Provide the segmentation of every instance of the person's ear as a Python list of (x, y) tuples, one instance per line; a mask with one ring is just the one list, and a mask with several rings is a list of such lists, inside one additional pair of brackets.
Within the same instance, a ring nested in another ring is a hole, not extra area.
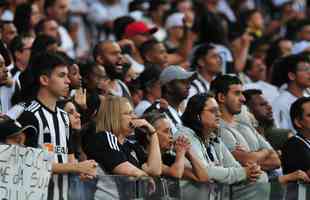
[(150, 52), (146, 52), (144, 56), (145, 58), (144, 59), (145, 61), (149, 61), (149, 63), (152, 59), (152, 53)]
[(97, 57), (96, 55), (95, 61), (100, 64), (103, 64), (104, 62), (104, 58), (103, 60), (102, 56), (98, 55)]
[(41, 75), (39, 78), (40, 84), (43, 86), (47, 86), (49, 83), (49, 77), (46, 75)]
[(292, 81), (296, 80), (296, 74), (292, 73), (293, 72), (289, 72), (288, 75), (289, 80)]
[(225, 95), (222, 93), (218, 93), (217, 96), (218, 103), (221, 104), (225, 102)]
[(15, 58), (18, 59), (19, 59), (22, 53), (21, 51), (15, 51), (14, 54)]
[(153, 92), (152, 91), (152, 87), (148, 86), (146, 86), (145, 89), (147, 93)]
[(201, 58), (203, 57), (199, 58), (197, 63), (199, 67), (203, 67), (205, 64), (203, 58)]
[(299, 119), (297, 118), (295, 118), (294, 121), (295, 126), (297, 126), (300, 130), (303, 126)]

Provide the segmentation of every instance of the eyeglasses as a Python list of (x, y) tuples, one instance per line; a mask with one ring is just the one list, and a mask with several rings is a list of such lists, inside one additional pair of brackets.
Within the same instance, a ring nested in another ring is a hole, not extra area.
[(297, 71), (304, 72), (310, 72), (310, 63), (305, 63), (298, 65)]
[(201, 111), (206, 111), (211, 113), (215, 115), (219, 115), (220, 114), (220, 110), (217, 108), (213, 108), (209, 109), (204, 109)]

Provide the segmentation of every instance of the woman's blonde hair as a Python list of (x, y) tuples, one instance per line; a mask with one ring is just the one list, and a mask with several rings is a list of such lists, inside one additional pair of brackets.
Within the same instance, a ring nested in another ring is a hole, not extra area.
[(121, 130), (121, 117), (122, 113), (121, 113), (123, 108), (126, 103), (129, 103), (128, 99), (121, 97), (108, 95), (102, 100), (100, 105), (99, 110), (95, 118), (96, 128), (96, 132), (108, 131), (116, 135), (120, 134)]

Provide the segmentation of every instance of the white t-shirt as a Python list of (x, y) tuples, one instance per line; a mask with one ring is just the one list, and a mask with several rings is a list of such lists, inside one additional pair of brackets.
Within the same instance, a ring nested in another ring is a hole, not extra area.
[(61, 44), (60, 48), (64, 50), (71, 58), (75, 58), (74, 44), (73, 41), (68, 32), (63, 26), (59, 26), (58, 31), (60, 36)]
[(282, 92), (281, 92), (279, 96), (274, 100), (272, 106), (276, 123), (280, 128), (284, 128), (294, 130), (292, 131), (296, 132), (294, 128), (293, 127), (290, 116), (290, 108), (292, 103), (297, 100), (297, 97), (293, 95), (289, 92), (286, 90)]
[(108, 21), (112, 21), (117, 18), (128, 14), (128, 5), (130, 2), (130, 0), (120, 0), (119, 3), (116, 3), (112, 5), (110, 5), (103, 3), (99, 0), (92, 3), (89, 8), (88, 18), (93, 22), (96, 24), (101, 25)]
[(0, 110), (1, 108), (0, 112), (6, 113), (11, 107), (12, 106), (11, 101), (11, 99), (14, 93), (15, 89), (15, 81), (14, 81), (12, 86), (1, 86), (0, 89)]

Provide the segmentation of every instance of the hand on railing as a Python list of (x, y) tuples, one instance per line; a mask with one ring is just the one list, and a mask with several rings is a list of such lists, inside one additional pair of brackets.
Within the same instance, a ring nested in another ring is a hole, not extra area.
[(97, 163), (93, 160), (85, 160), (87, 161), (83, 161), (76, 164), (77, 168), (77, 172), (80, 173), (80, 177), (82, 180), (85, 179), (93, 179), (91, 178), (96, 177)]
[(156, 191), (156, 184), (155, 180), (151, 177), (149, 177), (148, 182), (148, 187), (149, 195), (155, 193)]
[(305, 172), (301, 170), (297, 170), (297, 171), (284, 175), (279, 177), (278, 179), (281, 184), (286, 184), (290, 182), (301, 181), (305, 181), (303, 182), (309, 183), (310, 181), (310, 180), (309, 176)]

